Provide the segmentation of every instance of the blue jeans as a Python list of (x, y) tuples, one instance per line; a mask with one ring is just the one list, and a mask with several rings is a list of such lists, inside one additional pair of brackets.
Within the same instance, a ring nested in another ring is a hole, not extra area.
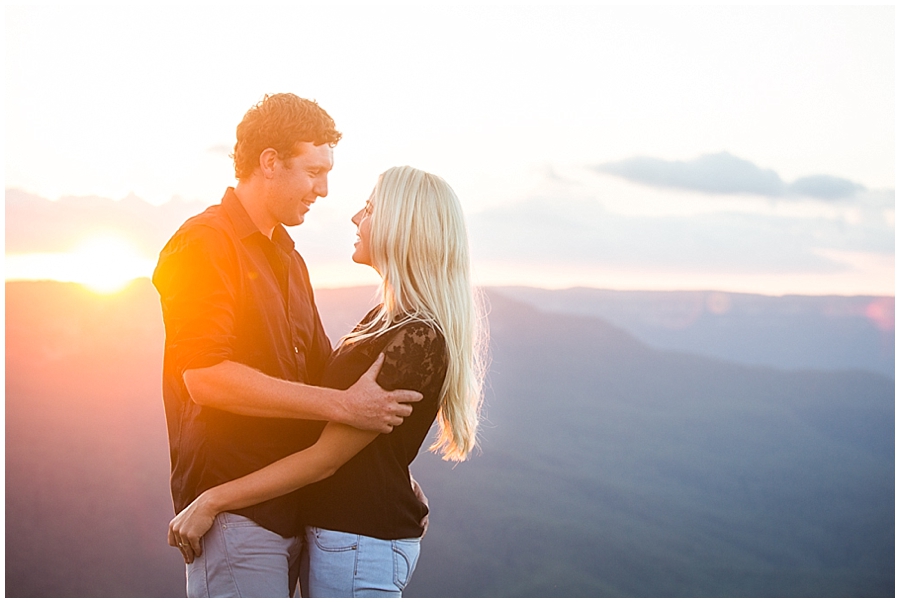
[(399, 598), (410, 580), (418, 559), (421, 539), (383, 540), (360, 535), (322, 529), (314, 527), (306, 527), (307, 545), (304, 552), (305, 565), (308, 561), (308, 576), (303, 586), (305, 595), (313, 597), (344, 597)]
[(303, 544), (302, 537), (285, 538), (242, 516), (230, 513), (223, 513), (217, 516), (213, 526), (202, 538), (202, 555), (186, 566), (187, 588), (187, 597), (290, 597), (294, 592), (300, 568), (300, 560)]

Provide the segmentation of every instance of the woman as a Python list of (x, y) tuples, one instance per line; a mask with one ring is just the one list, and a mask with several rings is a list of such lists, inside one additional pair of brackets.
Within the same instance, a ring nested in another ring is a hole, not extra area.
[(187, 542), (194, 556), (202, 553), (200, 538), (208, 531), (217, 514), (259, 503), (313, 483), (299, 494), (306, 531), (309, 572), (305, 584), (311, 597), (400, 597), (416, 565), (427, 507), (415, 495), (408, 468), (436, 417), (439, 435), (430, 449), (440, 451), (447, 460), (463, 461), (475, 446), (483, 376), (482, 351), (484, 341), (469, 276), (468, 242), (461, 207), (452, 189), (441, 178), (410, 167), (394, 167), (382, 174), (366, 206), (352, 218), (359, 232), (352, 260), (374, 267), (382, 277), (382, 304), (371, 310), (350, 334), (344, 336), (333, 354), (322, 385), (345, 390), (374, 363), (383, 363), (377, 382), (386, 389), (411, 389), (423, 393), (423, 399), (413, 405), (413, 413), (389, 434), (361, 431), (342, 424), (327, 423), (316, 444), (248, 475), (204, 492), (169, 524), (169, 543)]

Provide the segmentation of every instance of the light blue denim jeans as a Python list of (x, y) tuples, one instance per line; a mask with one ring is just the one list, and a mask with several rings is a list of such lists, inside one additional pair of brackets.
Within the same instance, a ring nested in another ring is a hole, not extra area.
[(308, 563), (307, 580), (302, 584), (305, 596), (355, 598), (360, 597), (383, 598), (399, 598), (409, 582), (418, 560), (421, 538), (392, 540), (383, 540), (360, 535), (322, 529), (314, 527), (307, 527), (304, 566)]
[(253, 521), (242, 516), (230, 513), (223, 513), (217, 516), (213, 526), (202, 539), (202, 555), (186, 566), (187, 588), (187, 597), (289, 597), (293, 595), (299, 574), (303, 537), (285, 538), (260, 526)]

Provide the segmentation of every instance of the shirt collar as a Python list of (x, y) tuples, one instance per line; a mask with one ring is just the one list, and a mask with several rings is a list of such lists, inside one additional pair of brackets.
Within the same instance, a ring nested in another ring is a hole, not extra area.
[[(242, 240), (255, 234), (265, 238), (250, 218), (236, 194), (233, 187), (228, 187), (222, 200), (222, 206), (235, 228), (237, 234)], [(295, 243), (282, 224), (278, 224), (273, 231), (272, 242), (285, 251), (289, 253), (295, 249)]]

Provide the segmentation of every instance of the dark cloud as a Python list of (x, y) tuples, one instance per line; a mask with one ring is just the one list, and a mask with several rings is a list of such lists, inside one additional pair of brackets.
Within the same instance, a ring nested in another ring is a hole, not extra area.
[(804, 196), (827, 200), (834, 200), (852, 197), (857, 192), (865, 190), (864, 186), (845, 179), (826, 175), (819, 175), (804, 177), (790, 184), (784, 182), (775, 171), (761, 168), (753, 163), (725, 152), (702, 156), (690, 161), (669, 161), (647, 157), (637, 157), (593, 166), (596, 171), (611, 174), (646, 185), (721, 194), (754, 194), (772, 197), (795, 196)]
[(852, 196), (858, 192), (864, 191), (865, 187), (852, 181), (837, 177), (825, 175), (814, 175), (798, 179), (789, 186), (789, 190), (793, 194), (828, 200), (847, 198)]
[(752, 163), (724, 152), (716, 154), (706, 155), (692, 161), (669, 161), (646, 157), (638, 157), (601, 165), (596, 167), (598, 171), (614, 174), (633, 181), (654, 186), (696, 190), (709, 193), (751, 193), (774, 196), (782, 194), (785, 187), (779, 176), (773, 170), (763, 170)]

